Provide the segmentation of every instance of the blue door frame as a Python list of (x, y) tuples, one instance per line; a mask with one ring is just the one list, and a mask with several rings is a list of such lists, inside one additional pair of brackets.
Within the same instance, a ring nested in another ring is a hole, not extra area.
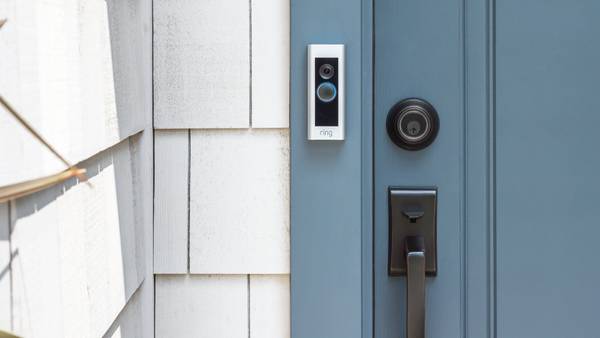
[[(290, 110), (291, 150), (291, 328), (293, 338), (355, 338), (371, 336), (372, 270), (372, 93), (372, 0), (291, 0), (291, 106)], [(312, 43), (340, 43), (346, 45), (346, 141), (306, 141), (306, 47)]]
[[(329, 337), (368, 337), (371, 314), (362, 310), (371, 308), (371, 290), (370, 273), (363, 273), (371, 267), (371, 202), (364, 198), (371, 190), (371, 88), (362, 84), (370, 82), (371, 72), (371, 8), (370, 1), (352, 0), (291, 0), (291, 102), (290, 117), (291, 139), (291, 279), (292, 337)], [(311, 43), (341, 43), (346, 45), (346, 140), (341, 142), (329, 141), (306, 141), (306, 46)]]

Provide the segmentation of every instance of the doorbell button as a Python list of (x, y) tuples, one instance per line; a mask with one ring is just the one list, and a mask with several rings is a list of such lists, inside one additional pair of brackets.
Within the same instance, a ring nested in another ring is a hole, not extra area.
[(340, 44), (310, 44), (308, 48), (307, 85), (307, 120), (308, 124), (307, 133), (308, 140), (344, 140), (345, 134), (345, 75), (344, 71), (345, 55), (345, 46)]
[(438, 115), (434, 107), (425, 100), (414, 98), (403, 100), (394, 105), (388, 113), (386, 124), (388, 134), (393, 143), (402, 148), (408, 150), (419, 150), (425, 148), (433, 142), (437, 135), (439, 124), (439, 120)]
[(323, 82), (325, 83), (321, 83), (317, 89), (317, 97), (322, 101), (327, 103), (333, 101), (337, 94), (336, 86), (329, 82)]

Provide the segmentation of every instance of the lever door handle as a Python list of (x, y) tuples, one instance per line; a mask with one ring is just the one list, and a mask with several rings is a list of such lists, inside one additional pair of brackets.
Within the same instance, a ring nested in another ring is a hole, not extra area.
[(405, 251), (407, 271), (407, 287), (406, 302), (407, 306), (406, 313), (406, 338), (425, 338), (425, 253), (425, 246), (423, 237), (417, 236), (410, 236), (405, 238)]
[(388, 276), (406, 276), (406, 338), (425, 338), (426, 306), (426, 276), (435, 276), (437, 272), (437, 237), (436, 233), (437, 223), (437, 192), (436, 188), (410, 189), (405, 189), (397, 187), (389, 187), (389, 223)]

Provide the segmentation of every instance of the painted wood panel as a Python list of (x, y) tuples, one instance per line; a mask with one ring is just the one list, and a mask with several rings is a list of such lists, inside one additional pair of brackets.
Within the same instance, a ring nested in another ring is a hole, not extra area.
[(492, 224), (494, 210), (490, 206), (490, 190), (493, 186), (490, 171), (493, 167), (490, 161), (490, 122), (494, 120), (492, 114), (493, 88), (490, 84), (490, 72), (488, 67), (492, 64), (489, 51), (491, 36), (496, 31), (488, 24), (493, 16), (488, 13), (493, 0), (467, 0), (463, 6), (465, 25), (468, 29), (464, 37), (464, 58), (468, 61), (464, 67), (465, 94), (464, 108), (465, 120), (464, 150), (466, 154), (464, 161), (465, 176), (463, 214), (465, 224), (464, 227), (463, 252), (465, 256), (463, 282), (466, 286), (463, 294), (464, 318), (467, 318), (464, 328), (463, 337), (494, 337), (493, 331), (495, 327), (494, 303), (495, 299), (493, 287), (495, 269), (489, 267), (491, 256), (490, 245), (494, 244)]
[(154, 338), (154, 290), (153, 267), (153, 206), (154, 176), (152, 116), (152, 0), (107, 0), (115, 87), (116, 105), (118, 113), (123, 117), (132, 116), (129, 130), (136, 130), (138, 125), (144, 126), (144, 132), (131, 136), (130, 143), (131, 162), (133, 175), (136, 243), (136, 257), (138, 277), (143, 277), (142, 284), (123, 309), (111, 327), (119, 330), (106, 332), (105, 337), (142, 338)]
[(186, 273), (188, 269), (188, 206), (189, 142), (189, 130), (184, 130), (155, 131), (155, 198), (154, 233), (154, 273)]
[(186, 0), (162, 0), (154, 3), (154, 50), (155, 128), (243, 128), (249, 126), (250, 93), (250, 67), (249, 0), (210, 0), (206, 1)]
[[(20, 1), (11, 0), (0, 3), (0, 13), (8, 19), (0, 33), (0, 92), (41, 134), (73, 163), (86, 159), (140, 130), (142, 126), (140, 112), (118, 111), (116, 104), (108, 19), (106, 2), (94, 0), (57, 1)], [(17, 124), (16, 120), (5, 111), (0, 108), (0, 153), (7, 155), (0, 165), (0, 186), (61, 171), (65, 167)]]
[[(360, 139), (369, 133), (362, 128), (370, 112), (368, 102), (363, 101), (363, 95), (366, 91), (362, 85), (368, 72), (364, 72), (363, 57), (372, 54), (362, 47), (361, 41), (369, 41), (367, 35), (362, 35), (361, 23), (365, 19), (362, 15), (362, 1), (332, 0), (325, 2), (318, 0), (293, 0), (291, 4), (291, 111), (290, 116), (292, 157), (291, 190), (293, 205), (291, 212), (292, 268), (291, 274), (292, 336), (299, 337), (357, 338), (362, 336), (363, 321), (362, 310), (363, 296), (369, 294), (363, 287), (361, 278), (363, 259), (362, 245), (362, 234), (368, 232), (369, 227), (363, 227), (362, 221), (368, 212), (363, 207), (365, 183), (362, 178), (363, 164), (369, 160), (362, 157), (366, 147)], [(333, 41), (346, 43), (347, 105), (346, 141), (342, 142), (306, 142), (306, 44)]]
[(136, 193), (133, 183), (139, 173), (132, 170), (140, 167), (132, 162), (130, 141), (125, 141), (83, 163), (88, 172), (93, 189), (72, 180), (14, 202), (14, 207), (11, 211), (14, 289), (14, 330), (21, 335), (29, 337), (99, 337), (103, 335), (143, 280), (145, 263), (143, 236), (135, 231), (140, 228), (133, 223), (143, 219), (136, 214), (134, 198)]
[(255, 338), (290, 338), (290, 292), (289, 275), (250, 275), (250, 337)]
[(246, 275), (222, 276), (165, 276), (156, 276), (156, 338), (163, 338), (205, 338), (223, 337), (232, 338), (248, 338), (248, 280)]
[(221, 130), (217, 131), (193, 130), (191, 136), (190, 221), (190, 269), (191, 273), (237, 274), (241, 273), (262, 274), (289, 273), (289, 134), (287, 130), (278, 129), (248, 130)]
[(498, 337), (558, 338), (565, 337), (598, 337), (600, 268), (598, 250), (600, 215), (598, 211), (600, 183), (600, 159), (598, 148), (600, 142), (598, 104), (600, 46), (598, 42), (600, 2), (593, 0), (572, 2), (554, 1), (544, 2), (530, 0), (526, 1), (496, 1), (494, 8), (494, 71), (493, 149), (494, 261), (489, 268), (495, 272), (495, 323)]
[[(138, 276), (143, 272), (143, 281), (136, 293), (139, 299), (133, 306), (131, 298), (115, 322), (119, 325), (122, 337), (154, 338), (154, 289), (153, 266), (153, 194), (154, 188), (153, 179), (154, 175), (153, 148), (153, 134), (151, 125), (147, 125), (144, 132), (132, 137), (130, 141), (130, 148), (132, 159), (132, 165), (134, 192), (134, 196), (136, 243), (136, 259), (138, 266)], [(151, 3), (143, 2), (137, 7), (140, 11), (144, 10), (148, 15)], [(141, 332), (139, 336), (128, 334), (132, 331)], [(147, 49), (151, 40), (147, 39)], [(151, 115), (151, 111), (147, 111), (145, 115)], [(134, 306), (134, 310), (129, 309)]]
[(154, 333), (154, 325), (148, 325), (145, 323), (146, 311), (154, 306), (153, 301), (153, 286), (154, 282), (152, 278), (151, 280), (145, 280), (143, 284), (137, 289), (121, 312), (107, 331), (102, 337), (105, 338), (146, 338), (153, 337)]
[[(464, 337), (462, 321), (465, 316), (464, 258), (462, 249), (465, 233), (463, 189), (465, 185), (464, 118), (463, 42), (465, 32), (461, 16), (450, 16), (449, 12), (462, 13), (464, 3), (459, 0), (439, 2), (411, 2), (403, 3), (393, 0), (380, 0), (374, 7), (375, 20), (374, 25), (374, 60), (373, 157), (374, 161), (373, 180), (373, 235), (374, 335), (379, 338), (396, 338), (399, 332), (406, 331), (406, 321), (395, 319), (404, 317), (406, 306), (406, 278), (389, 278), (387, 271), (389, 232), (388, 186), (435, 186), (437, 190), (437, 238), (438, 276), (427, 281), (427, 334), (431, 337)], [(430, 102), (438, 112), (442, 128), (435, 141), (431, 146), (418, 152), (407, 152), (391, 143), (386, 131), (387, 112), (399, 100), (414, 96), (423, 98)], [(407, 52), (407, 45), (419, 52), (415, 53)], [(402, 55), (402, 62), (398, 62), (398, 55)]]
[(252, 5), (252, 127), (259, 128), (287, 128), (289, 124), (289, 27), (290, 10), (289, 0), (253, 0)]
[(8, 203), (0, 204), (0, 329), (9, 330), (11, 329), (11, 282), (10, 259), (10, 252), (9, 233), (10, 229)]
[(107, 0), (108, 15), (110, 32), (111, 52), (113, 63), (113, 71), (116, 106), (119, 117), (119, 123), (123, 132), (120, 138), (139, 130), (144, 126), (152, 126), (152, 16), (151, 10), (152, 0)]

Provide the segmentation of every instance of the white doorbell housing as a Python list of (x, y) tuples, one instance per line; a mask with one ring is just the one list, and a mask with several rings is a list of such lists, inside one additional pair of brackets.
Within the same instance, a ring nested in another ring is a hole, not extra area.
[(308, 50), (308, 140), (344, 140), (345, 134), (345, 80), (344, 67), (345, 49), (343, 44), (310, 44)]

